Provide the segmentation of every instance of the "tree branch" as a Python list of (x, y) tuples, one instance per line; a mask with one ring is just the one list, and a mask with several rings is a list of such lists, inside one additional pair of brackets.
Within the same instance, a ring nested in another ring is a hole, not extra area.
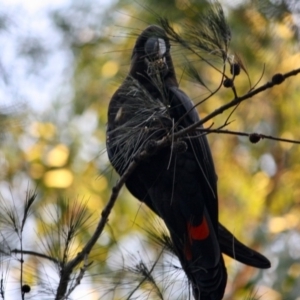
[(10, 251), (12, 252), (10, 253), (16, 254), (20, 253), (21, 254), (30, 255), (43, 258), (46, 259), (47, 259), (57, 264), (60, 264), (60, 261), (50, 256), (37, 252), (29, 250), (19, 249), (15, 249)]
[[(175, 133), (174, 134), (174, 138), (177, 138), (186, 134), (190, 132), (211, 119), (216, 116), (221, 114), (228, 109), (264, 91), (282, 83), (285, 79), (289, 77), (298, 75), (300, 72), (300, 68), (294, 70), (284, 74), (276, 74), (272, 77), (272, 81), (268, 82), (265, 84), (255, 89), (240, 97), (235, 97), (233, 100), (226, 104), (220, 107), (200, 120), (199, 122), (195, 123), (194, 124)], [(280, 77), (281, 81), (277, 81), (278, 77)]]
[(197, 128), (197, 131), (205, 133), (212, 133), (225, 134), (241, 136), (245, 136), (250, 138), (250, 140), (252, 136), (254, 138), (258, 141), (254, 142), (252, 141), (250, 142), (254, 143), (258, 142), (261, 139), (266, 139), (278, 141), (283, 142), (296, 144), (300, 144), (300, 142), (299, 140), (295, 140), (283, 138), (276, 137), (259, 133), (251, 133), (235, 131), (218, 129), (204, 128)]

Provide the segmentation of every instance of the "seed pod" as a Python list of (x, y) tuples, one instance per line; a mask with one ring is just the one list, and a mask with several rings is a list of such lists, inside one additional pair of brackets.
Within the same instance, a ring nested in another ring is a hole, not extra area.
[(174, 152), (180, 154), (178, 153), (183, 153), (187, 151), (188, 147), (186, 142), (184, 141), (178, 141), (174, 142), (173, 146), (173, 150)]
[(258, 143), (261, 139), (261, 135), (256, 133), (253, 133), (249, 135), (249, 139), (251, 143)]
[(240, 65), (237, 63), (233, 63), (232, 65), (231, 63), (230, 73), (235, 76), (238, 76), (240, 73), (240, 69), (241, 71)]
[(275, 74), (272, 78), (272, 83), (276, 85), (278, 85), (282, 83), (285, 79), (283, 75), (280, 73)]
[(229, 88), (233, 86), (233, 80), (229, 78), (227, 78), (223, 81), (223, 85), (225, 88)]
[(26, 285), (23, 285), (21, 290), (23, 294), (24, 293), (29, 293), (31, 289), (29, 285), (25, 284)]
[(153, 154), (155, 153), (157, 149), (157, 145), (156, 141), (152, 140), (149, 140), (146, 145), (145, 147), (145, 151), (146, 150), (148, 154)]

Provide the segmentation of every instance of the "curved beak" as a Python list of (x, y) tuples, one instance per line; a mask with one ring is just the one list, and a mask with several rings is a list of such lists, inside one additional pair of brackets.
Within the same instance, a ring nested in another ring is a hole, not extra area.
[(155, 37), (151, 37), (146, 41), (145, 46), (145, 52), (150, 60), (153, 61), (161, 59), (165, 56), (167, 48), (164, 39)]

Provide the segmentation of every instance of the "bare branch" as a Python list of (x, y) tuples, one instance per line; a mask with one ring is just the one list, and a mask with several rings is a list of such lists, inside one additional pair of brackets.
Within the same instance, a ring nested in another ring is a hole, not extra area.
[[(272, 81), (268, 82), (265, 84), (255, 89), (240, 97), (236, 97), (230, 102), (218, 108), (214, 111), (203, 118), (198, 122), (194, 124), (175, 133), (174, 132), (174, 137), (175, 139), (188, 133), (210, 120), (214, 117), (221, 114), (225, 111), (234, 106), (246, 100), (251, 98), (256, 95), (264, 91), (282, 83), (285, 79), (294, 76), (298, 75), (300, 72), (300, 68), (294, 70), (284, 74), (275, 74), (272, 79)], [(276, 80), (280, 76), (281, 79), (280, 82)]]
[[(251, 138), (251, 137), (255, 137), (256, 140), (257, 138), (257, 142), (261, 139), (266, 139), (295, 144), (300, 144), (300, 142), (299, 140), (295, 140), (283, 138), (276, 137), (259, 133), (250, 133), (235, 131), (218, 129), (204, 128), (197, 128), (197, 131), (205, 133), (214, 133), (225, 134), (241, 136), (245, 136)], [(251, 141), (253, 143), (257, 143), (252, 141)], [(193, 138), (195, 137), (190, 137)]]
[(11, 254), (17, 254), (30, 255), (43, 258), (51, 261), (57, 264), (60, 264), (59, 260), (56, 259), (52, 257), (35, 251), (27, 250), (13, 249), (15, 250), (11, 250)]
[(76, 277), (74, 285), (71, 287), (69, 289), (67, 293), (61, 300), (68, 299), (68, 298), (70, 295), (75, 289), (78, 285), (80, 285), (82, 279), (87, 269), (92, 263), (93, 262), (88, 263), (88, 256), (86, 256), (84, 260), (84, 264), (82, 268), (80, 268), (80, 271), (77, 277)]

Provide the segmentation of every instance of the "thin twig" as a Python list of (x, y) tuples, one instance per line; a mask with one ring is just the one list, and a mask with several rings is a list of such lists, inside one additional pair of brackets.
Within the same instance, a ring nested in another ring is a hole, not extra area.
[(46, 259), (51, 261), (57, 264), (60, 264), (60, 261), (50, 256), (37, 252), (29, 250), (19, 249), (13, 249), (15, 250), (11, 250), (11, 254), (18, 254), (29, 255)]
[(85, 273), (88, 268), (92, 263), (93, 262), (88, 263), (88, 256), (86, 256), (84, 260), (84, 264), (82, 268), (81, 267), (78, 276), (76, 277), (74, 285), (71, 287), (69, 289), (65, 296), (60, 300), (63, 300), (68, 299), (68, 298), (70, 295), (75, 289), (78, 285), (80, 285), (82, 279)]
[[(283, 138), (276, 137), (259, 133), (249, 133), (236, 131), (228, 130), (217, 129), (205, 128), (197, 128), (197, 131), (207, 133), (213, 133), (226, 134), (233, 135), (250, 137), (252, 135), (256, 135), (261, 139), (268, 139), (283, 142), (291, 143), (296, 144), (300, 144), (300, 142), (299, 140), (295, 140)], [(195, 138), (194, 136), (191, 138)]]
[[(251, 98), (256, 95), (264, 91), (273, 87), (278, 84), (274, 82), (271, 81), (253, 90), (242, 96), (235, 98), (230, 102), (220, 107), (199, 121), (190, 126), (183, 129), (173, 134), (175, 139), (186, 134), (190, 132), (211, 119), (216, 116), (221, 114), (225, 111), (234, 106), (246, 100)], [(281, 75), (283, 79), (285, 79), (292, 76), (295, 76), (300, 73), (300, 68)], [(164, 138), (160, 141), (163, 142)]]
[(157, 259), (154, 263), (149, 271), (147, 270), (149, 272), (143, 272), (144, 277), (143, 280), (142, 279), (133, 291), (131, 291), (131, 292), (126, 299), (127, 300), (131, 299), (131, 297), (139, 288), (142, 284), (148, 280), (153, 284), (156, 289), (158, 293), (159, 298), (162, 299), (163, 299), (163, 297), (159, 288), (156, 283), (153, 279), (151, 275), (160, 258), (162, 254), (164, 249), (160, 252), (160, 253)]

